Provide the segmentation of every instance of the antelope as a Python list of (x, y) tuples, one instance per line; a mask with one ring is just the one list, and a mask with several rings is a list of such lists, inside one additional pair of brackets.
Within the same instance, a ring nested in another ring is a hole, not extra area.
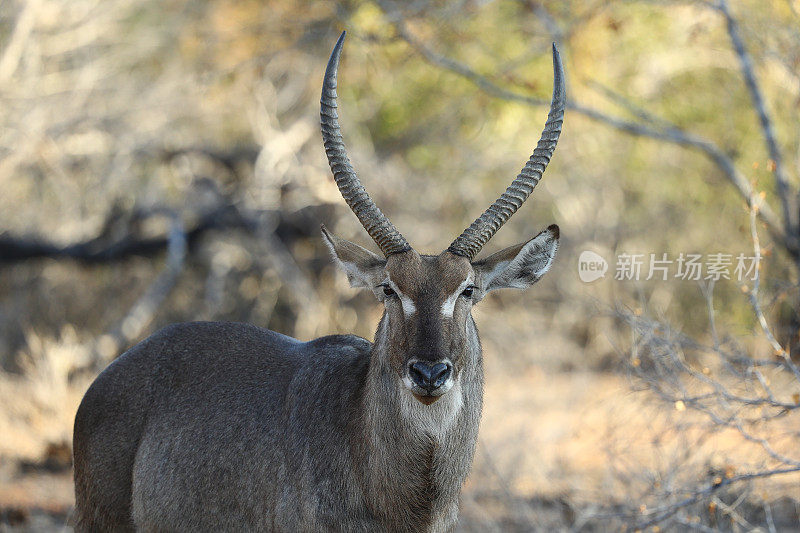
[(549, 163), (561, 131), (566, 98), (563, 69), (557, 49), (553, 44), (554, 89), (550, 109), (540, 140), (528, 162), (504, 193), (439, 255), (423, 255), (414, 250), (367, 194), (349, 161), (342, 138), (337, 111), (337, 74), (345, 33), (341, 34), (327, 63), (321, 99), (321, 130), (329, 165), (342, 196), (380, 250), (382, 256), (332, 234), (323, 225), (322, 238), (353, 287), (369, 289), (385, 307), (373, 343), (354, 335), (332, 335), (304, 342), (258, 327), (239, 323), (201, 322), (170, 325), (128, 350), (105, 369), (85, 393), (73, 426), (77, 530), (212, 531), (448, 531), (456, 525), (461, 488), (471, 468), (483, 402), (482, 348), (470, 309), (490, 291), (505, 288), (525, 288), (537, 282), (550, 268), (558, 248), (559, 230), (554, 224), (527, 241), (476, 261), (478, 252), (529, 196)]

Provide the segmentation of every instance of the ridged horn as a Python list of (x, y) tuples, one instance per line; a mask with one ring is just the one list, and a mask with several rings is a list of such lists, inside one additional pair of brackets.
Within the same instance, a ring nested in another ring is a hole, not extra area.
[(321, 98), (321, 130), (328, 161), (336, 183), (344, 199), (368, 233), (386, 257), (392, 254), (407, 251), (412, 247), (378, 208), (363, 187), (354, 170), (347, 155), (338, 120), (337, 107), (337, 75), (340, 58), (346, 32), (342, 32), (330, 56), (325, 73)]
[(485, 244), (512, 215), (517, 211), (529, 196), (541, 178), (555, 150), (562, 127), (566, 98), (563, 67), (557, 48), (553, 42), (554, 89), (549, 113), (541, 137), (532, 155), (522, 170), (503, 194), (452, 243), (448, 249), (451, 253), (473, 259)]

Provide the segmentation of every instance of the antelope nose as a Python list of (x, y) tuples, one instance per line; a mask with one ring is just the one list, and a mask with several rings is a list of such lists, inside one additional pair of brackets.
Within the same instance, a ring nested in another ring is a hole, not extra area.
[(429, 394), (433, 392), (444, 384), (450, 376), (452, 371), (452, 364), (445, 362), (429, 363), (422, 361), (417, 361), (409, 364), (409, 375), (412, 381), (418, 386), (426, 390)]

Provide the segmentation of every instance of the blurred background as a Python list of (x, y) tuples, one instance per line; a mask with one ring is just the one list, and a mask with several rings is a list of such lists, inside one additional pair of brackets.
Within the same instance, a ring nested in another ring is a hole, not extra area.
[[(532, 290), (494, 293), (475, 309), (486, 361), (486, 400), (474, 469), (464, 489), (459, 531), (796, 530), (800, 505), (800, 290), (800, 120), (800, 3), (794, 0), (715, 2), (628, 1), (293, 1), (10, 0), (0, 3), (0, 531), (69, 530), (72, 505), (71, 436), (73, 418), (83, 393), (101, 368), (129, 347), (169, 322), (227, 319), (252, 323), (303, 339), (347, 331), (371, 339), (382, 309), (372, 296), (350, 289), (344, 275), (335, 271), (318, 233), (321, 222), (345, 238), (375, 248), (334, 187), (318, 131), (320, 83), (330, 50), (342, 29), (349, 31), (338, 80), (344, 138), (359, 176), (381, 209), (420, 252), (438, 253), (500, 194), (529, 157), (544, 123), (552, 89), (551, 42), (556, 42), (564, 60), (570, 101), (558, 150), (535, 194), (486, 247), (486, 254), (527, 239), (553, 222), (561, 227), (562, 243), (552, 271)], [(729, 275), (683, 279), (677, 260), (681, 254), (731, 255)], [(604, 277), (585, 283), (579, 275), (579, 255), (592, 250), (609, 265)], [(617, 269), (624, 254), (643, 254), (641, 276)], [(760, 259), (759, 267), (743, 278), (734, 274), (738, 254)], [(670, 260), (667, 278), (649, 275), (650, 257)]]

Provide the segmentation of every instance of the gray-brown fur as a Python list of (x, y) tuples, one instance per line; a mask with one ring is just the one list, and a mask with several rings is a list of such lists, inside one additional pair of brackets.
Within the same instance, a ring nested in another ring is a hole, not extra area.
[(434, 437), (418, 429), (400, 414), (396, 370), (368, 341), (354, 336), (331, 336), (302, 344), (266, 330), (242, 324), (194, 323), (170, 326), (127, 352), (101, 374), (87, 393), (76, 418), (74, 440), (76, 477), (77, 525), (79, 530), (115, 530), (135, 524), (141, 530), (186, 530), (373, 531), (377, 529), (424, 531), (444, 512), (455, 517), (458, 493), (470, 467), (480, 413), (482, 376), (478, 345), (462, 375), (465, 403), (450, 430)]
[(76, 415), (73, 440), (76, 500), (76, 528), (80, 531), (382, 531), (435, 532), (451, 530), (457, 519), (459, 493), (471, 466), (481, 413), (483, 389), (482, 351), (471, 310), (490, 290), (531, 286), (550, 268), (558, 246), (558, 227), (552, 226), (526, 242), (472, 263), (465, 255), (446, 251), (436, 256), (421, 255), (411, 248), (398, 247), (381, 257), (322, 228), (324, 241), (354, 287), (370, 289), (385, 308), (373, 342), (351, 335), (327, 336), (304, 343), (251, 325), (215, 322), (180, 324), (167, 327), (126, 352), (102, 372), (88, 390)]

